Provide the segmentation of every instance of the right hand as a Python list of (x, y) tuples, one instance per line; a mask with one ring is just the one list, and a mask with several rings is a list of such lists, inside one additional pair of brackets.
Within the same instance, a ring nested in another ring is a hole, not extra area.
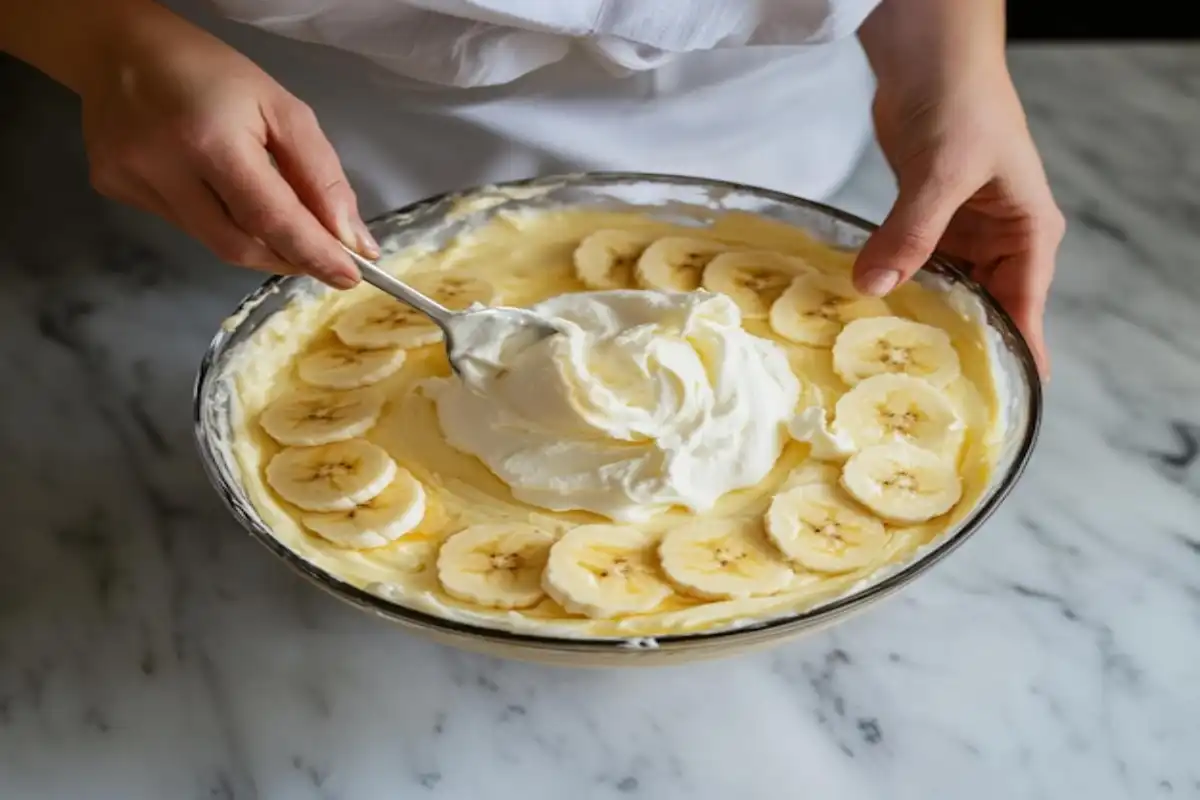
[(334, 151), (310, 109), (239, 52), (176, 16), (156, 16), (123, 38), (104, 67), (95, 71), (80, 88), (83, 106), (83, 128), (93, 187), (103, 195), (161, 216), (202, 242), (223, 260), (246, 267), (287, 274), (305, 273), (337, 288), (349, 288), (359, 281), (359, 272), (337, 241), (369, 257), (378, 256), (378, 248), (359, 216), (356, 199)]

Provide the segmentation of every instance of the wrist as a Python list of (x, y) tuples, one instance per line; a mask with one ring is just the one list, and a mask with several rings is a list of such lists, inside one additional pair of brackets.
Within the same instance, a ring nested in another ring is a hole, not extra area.
[(1007, 75), (1005, 52), (1006, 31), (1003, 0), (883, 0), (861, 26), (859, 37), (875, 75), (880, 93), (898, 97), (926, 94), (933, 90), (993, 80)]
[(90, 87), (110, 76), (130, 55), (150, 43), (166, 47), (192, 25), (152, 0), (42, 0), (36, 3), (13, 3), (0, 10), (0, 48), (35, 67), (77, 94), (85, 95)]

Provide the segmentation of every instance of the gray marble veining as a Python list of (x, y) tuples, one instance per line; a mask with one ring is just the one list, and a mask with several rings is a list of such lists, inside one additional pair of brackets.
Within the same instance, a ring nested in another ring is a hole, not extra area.
[[(1055, 369), (1041, 444), (1023, 483), (982, 534), (894, 601), (821, 635), (742, 659), (656, 671), (566, 671), (485, 659), (434, 646), (342, 606), (290, 574), (229, 520), (205, 481), (191, 444), (190, 391), (195, 366), (216, 324), (259, 276), (215, 266), (202, 250), (153, 220), (95, 198), (86, 190), (74, 103), (23, 67), (0, 62), (0, 90), (19, 115), (0, 126), (0, 338), (0, 510), (0, 798), (144, 799), (609, 798), (1158, 798), (1200, 796), (1200, 285), (1200, 48), (1054, 47), (1014, 50), (1011, 63), (1060, 202), (1071, 220), (1047, 323)], [(878, 153), (871, 153), (836, 202), (876, 219), (885, 212), (893, 188)]]

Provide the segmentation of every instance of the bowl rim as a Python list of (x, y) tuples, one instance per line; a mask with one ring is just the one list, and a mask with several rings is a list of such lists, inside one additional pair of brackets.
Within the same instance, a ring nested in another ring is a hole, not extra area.
[[(815, 608), (706, 632), (604, 638), (566, 637), (511, 631), (440, 617), (367, 592), (315, 566), (274, 537), (266, 525), (251, 517), (216, 466), (218, 454), (204, 433), (203, 392), (224, 352), (224, 343), (237, 329), (220, 327), (206, 348), (193, 384), (193, 427), (204, 470), (232, 516), (257, 540), (297, 572), (345, 602), (409, 627), (523, 648), (609, 654), (647, 652), (630, 642), (653, 641), (652, 650), (678, 650), (729, 645), (769, 635), (780, 639), (864, 607), (906, 586), (956, 550), (986, 522), (1010, 493), (1026, 469), (1039, 436), (1043, 412), (1043, 386), (1031, 348), (1007, 311), (968, 273), (969, 263), (938, 252), (928, 260), (955, 282), (967, 285), (1005, 329), (1029, 389), (1028, 422), (1010, 469), (991, 494), (952, 535), (885, 577)], [(367, 221), (369, 227), (400, 217), (416, 217), (449, 200), (480, 193), (584, 183), (594, 186), (639, 182), (735, 191), (816, 212), (868, 233), (879, 225), (828, 204), (757, 186), (695, 176), (623, 171), (589, 171), (532, 177), (443, 192), (378, 215)], [(236, 318), (287, 283), (302, 280), (303, 276), (271, 276), (239, 302), (230, 317)]]

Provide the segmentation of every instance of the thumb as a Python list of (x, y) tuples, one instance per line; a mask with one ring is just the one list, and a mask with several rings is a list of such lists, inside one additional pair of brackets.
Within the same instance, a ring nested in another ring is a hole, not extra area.
[(900, 190), (894, 206), (883, 222), (862, 247), (854, 266), (854, 284), (861, 293), (876, 296), (885, 295), (921, 269), (931, 256), (954, 215), (969, 194), (954, 183), (924, 177), (910, 182), (900, 179)]

